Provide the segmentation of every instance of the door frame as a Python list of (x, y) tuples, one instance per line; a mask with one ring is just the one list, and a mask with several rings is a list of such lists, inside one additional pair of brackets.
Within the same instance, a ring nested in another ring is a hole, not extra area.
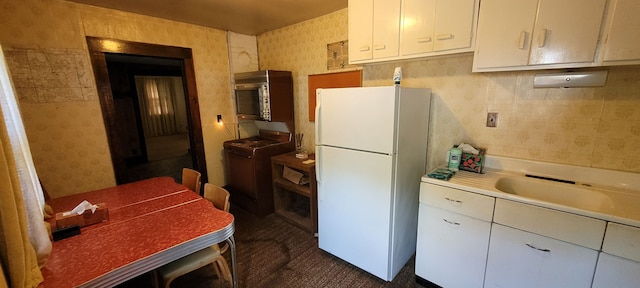
[(110, 149), (113, 166), (117, 184), (129, 183), (126, 168), (124, 147), (121, 147), (116, 127), (116, 115), (105, 53), (125, 54), (139, 56), (173, 58), (182, 60), (183, 78), (186, 97), (187, 115), (189, 127), (190, 146), (194, 168), (202, 174), (201, 179), (204, 183), (208, 182), (200, 113), (191, 48), (187, 48), (161, 45), (87, 36), (87, 43), (96, 83), (97, 90)]

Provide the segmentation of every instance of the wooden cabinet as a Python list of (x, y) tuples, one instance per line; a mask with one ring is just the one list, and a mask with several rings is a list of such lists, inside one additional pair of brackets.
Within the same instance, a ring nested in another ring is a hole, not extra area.
[(475, 0), (404, 0), (402, 10), (401, 55), (418, 57), (450, 53), (473, 52), (473, 45), (479, 1)]
[(483, 287), (490, 232), (494, 198), (477, 194), (431, 184), (421, 183), (415, 270), (417, 276), (443, 287)]
[(538, 69), (595, 66), (596, 54), (607, 0), (525, 0), (521, 1), (501, 0), (483, 0), (480, 11), (473, 68), (473, 72), (490, 71)]
[[(291, 223), (300, 227), (313, 233), (317, 233), (317, 188), (315, 170), (315, 155), (311, 154), (307, 159), (297, 159), (294, 152), (283, 154), (271, 157), (274, 200), (274, 207), (275, 213)], [(305, 180), (300, 183), (295, 183), (284, 177), (285, 169), (291, 169), (296, 173), (300, 173)]]
[(608, 29), (605, 40), (603, 61), (608, 65), (615, 64), (636, 64), (640, 63), (640, 39), (636, 36), (640, 28), (640, 1), (634, 0), (615, 0), (610, 3), (610, 9)]
[(572, 287), (576, 288), (583, 287), (590, 288), (598, 255), (597, 251), (577, 245), (493, 223), (491, 231), (491, 239), (487, 264), (487, 268), (484, 287), (488, 288), (509, 287)]
[(384, 59), (398, 56), (399, 46), (400, 16), (400, 1), (394, 0), (348, 0), (349, 9), (348, 13), (349, 29), (349, 59), (350, 63), (359, 63), (374, 59)]

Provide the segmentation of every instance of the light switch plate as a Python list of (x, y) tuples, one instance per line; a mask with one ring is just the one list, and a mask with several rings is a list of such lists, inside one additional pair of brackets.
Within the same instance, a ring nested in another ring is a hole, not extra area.
[(498, 113), (492, 112), (488, 113), (487, 114), (486, 127), (497, 127)]

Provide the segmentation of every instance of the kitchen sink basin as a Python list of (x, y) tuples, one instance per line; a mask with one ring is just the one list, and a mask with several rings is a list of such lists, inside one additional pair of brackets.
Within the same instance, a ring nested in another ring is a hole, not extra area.
[(585, 187), (578, 186), (575, 184), (557, 182), (550, 180), (546, 180), (523, 177), (500, 177), (495, 184), (495, 188), (503, 192), (541, 201), (572, 207), (602, 213), (609, 213), (613, 212), (615, 207), (614, 202), (608, 195), (599, 191)]

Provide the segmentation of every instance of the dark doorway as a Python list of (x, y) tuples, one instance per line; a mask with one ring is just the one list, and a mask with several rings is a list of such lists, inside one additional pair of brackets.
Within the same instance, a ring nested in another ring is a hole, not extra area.
[[(112, 157), (117, 184), (121, 184), (156, 176), (171, 176), (180, 181), (182, 167), (194, 168), (202, 173), (202, 181), (206, 183), (207, 179), (204, 150), (195, 80), (190, 49), (91, 37), (87, 37), (91, 57)], [(153, 76), (161, 78), (173, 78), (173, 82), (177, 82), (177, 87), (182, 87), (184, 100), (181, 106), (185, 120), (184, 128), (172, 134), (151, 137), (145, 134), (141, 119), (140, 106), (136, 89), (136, 76)]]

